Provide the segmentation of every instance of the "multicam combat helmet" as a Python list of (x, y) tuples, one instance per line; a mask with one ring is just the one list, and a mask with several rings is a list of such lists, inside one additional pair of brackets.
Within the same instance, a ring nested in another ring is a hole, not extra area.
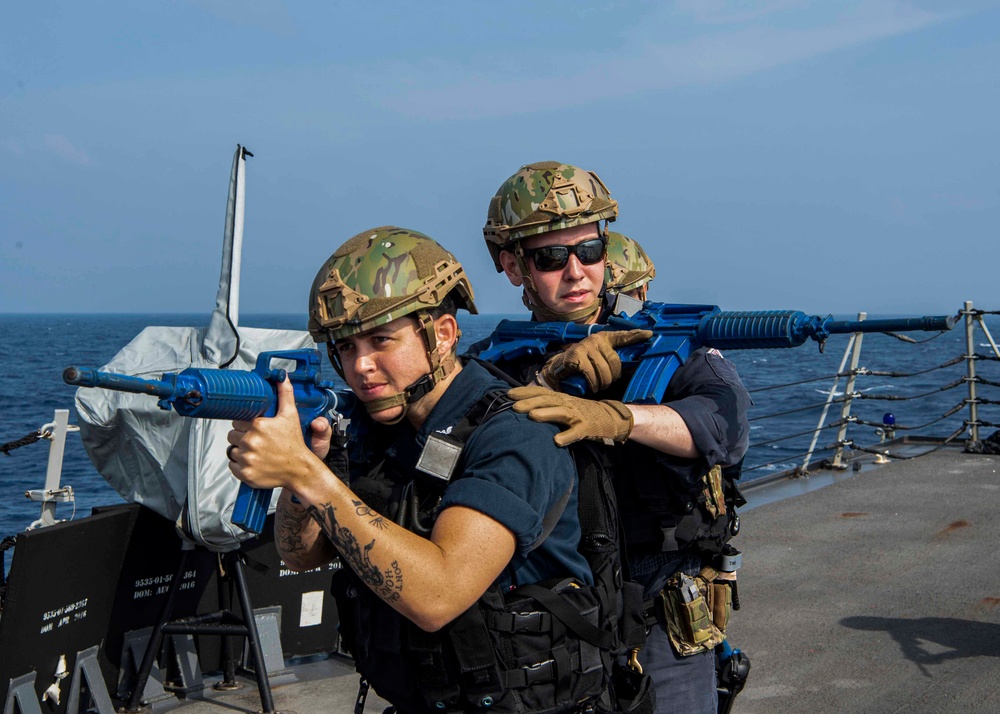
[(515, 255), (524, 284), (524, 303), (539, 320), (566, 321), (584, 320), (594, 315), (600, 309), (600, 301), (570, 313), (556, 313), (544, 305), (537, 293), (520, 246), (520, 241), (525, 238), (567, 228), (617, 219), (618, 205), (605, 185), (596, 174), (571, 165), (554, 162), (540, 162), (523, 166), (502, 184), (490, 202), (486, 224), (482, 230), (497, 272), (502, 272), (500, 252), (507, 249)]
[(477, 314), (472, 287), (461, 265), (454, 256), (431, 238), (421, 233), (392, 226), (384, 226), (364, 231), (347, 241), (326, 261), (314, 280), (310, 293), (308, 329), (315, 342), (327, 342), (331, 360), (339, 372), (341, 367), (332, 345), (334, 341), (369, 330), (410, 314), (418, 320), (432, 370), (400, 394), (365, 404), (370, 413), (415, 402), (454, 369), (454, 360), (440, 358), (430, 310), (438, 306), (451, 292), (456, 306)]
[(487, 219), (483, 232), (497, 271), (502, 272), (499, 256), (500, 250), (512, 250), (512, 244), (526, 237), (603, 220), (612, 221), (617, 217), (617, 202), (610, 197), (610, 192), (597, 175), (574, 166), (557, 162), (540, 162), (523, 166), (502, 184), (490, 202)]
[(606, 284), (607, 290), (625, 293), (637, 290), (651, 281), (656, 275), (653, 262), (638, 243), (629, 237), (617, 232), (609, 231), (607, 235), (607, 261)]

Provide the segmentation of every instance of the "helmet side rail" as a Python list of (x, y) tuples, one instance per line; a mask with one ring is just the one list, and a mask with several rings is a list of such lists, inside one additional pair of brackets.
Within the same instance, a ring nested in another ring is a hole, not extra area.
[[(309, 425), (316, 417), (349, 416), (357, 403), (350, 390), (335, 389), (333, 382), (320, 380), (319, 371), (321, 357), (317, 350), (266, 351), (259, 355), (254, 369), (250, 371), (192, 367), (177, 373), (165, 373), (159, 381), (76, 366), (65, 367), (63, 378), (67, 384), (83, 387), (96, 387), (118, 391), (156, 396), (160, 408), (175, 411), (183, 417), (226, 420), (251, 420), (257, 417), (273, 417), (277, 409), (277, 384), (288, 378), (293, 386), (296, 406), (304, 437), (308, 437)], [(241, 483), (233, 511), (232, 523), (249, 532), (261, 533), (271, 499), (272, 489), (256, 489)], [(296, 363), (292, 371), (272, 365), (278, 360)]]

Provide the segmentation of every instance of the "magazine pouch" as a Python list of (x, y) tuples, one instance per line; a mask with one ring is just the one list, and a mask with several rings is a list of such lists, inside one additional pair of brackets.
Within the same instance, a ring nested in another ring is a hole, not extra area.
[(724, 635), (714, 623), (711, 609), (708, 603), (708, 590), (709, 584), (699, 577), (692, 577), (678, 571), (668, 579), (659, 599), (668, 636), (676, 651), (681, 656), (688, 656), (712, 650), (724, 640)]

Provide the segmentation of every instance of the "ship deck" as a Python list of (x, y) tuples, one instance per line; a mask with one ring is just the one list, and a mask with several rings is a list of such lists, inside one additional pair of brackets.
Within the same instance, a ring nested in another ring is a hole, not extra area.
[[(1000, 557), (993, 519), (1000, 508), (1000, 458), (947, 450), (831, 478), (823, 475), (748, 488), (751, 508), (742, 515), (743, 529), (736, 542), (745, 555), (739, 579), (742, 609), (733, 616), (730, 641), (749, 655), (752, 664), (748, 683), (733, 710), (745, 714), (796, 712), (993, 712), (1000, 683)], [(279, 712), (352, 712), (358, 679), (346, 661), (330, 659), (294, 667), (294, 681), (274, 684), (274, 701)], [(257, 688), (248, 683), (241, 691), (183, 705), (183, 713), (258, 712)], [(385, 704), (370, 695), (366, 712), (381, 712)], [(162, 703), (155, 711), (174, 709), (174, 703)]]

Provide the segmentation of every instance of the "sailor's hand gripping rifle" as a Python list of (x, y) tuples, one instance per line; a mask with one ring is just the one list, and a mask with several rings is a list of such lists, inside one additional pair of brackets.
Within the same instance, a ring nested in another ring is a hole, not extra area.
[[(659, 404), (675, 371), (699, 348), (740, 349), (783, 348), (800, 346), (810, 338), (818, 342), (821, 349), (830, 334), (950, 330), (958, 319), (954, 316), (917, 317), (864, 320), (835, 320), (831, 317), (809, 316), (799, 311), (722, 311), (717, 306), (645, 302), (634, 314), (610, 317), (606, 324), (580, 325), (574, 323), (501, 321), (491, 337), (490, 346), (479, 355), (481, 359), (498, 364), (527, 355), (548, 355), (560, 346), (582, 340), (590, 334), (605, 330), (647, 329), (655, 333), (650, 340), (616, 349), (623, 365), (635, 368), (622, 402), (642, 404)], [(584, 395), (587, 383), (576, 374), (562, 381), (561, 389), (572, 394)]]
[[(64, 382), (83, 387), (98, 387), (131, 393), (148, 394), (159, 398), (158, 405), (165, 410), (175, 409), (180, 416), (233, 421), (275, 416), (277, 407), (277, 384), (287, 376), (294, 388), (295, 401), (304, 437), (308, 439), (310, 423), (316, 418), (334, 413), (349, 417), (356, 403), (353, 393), (347, 390), (335, 390), (332, 382), (319, 380), (320, 355), (315, 349), (261, 352), (252, 371), (203, 368), (189, 368), (177, 373), (165, 373), (160, 380), (150, 380), (75, 366), (67, 367), (63, 373)], [(232, 515), (232, 522), (247, 531), (258, 534), (262, 529), (272, 494), (272, 489), (255, 489), (241, 483)], [(292, 361), (296, 365), (293, 372), (271, 367), (274, 360)]]

